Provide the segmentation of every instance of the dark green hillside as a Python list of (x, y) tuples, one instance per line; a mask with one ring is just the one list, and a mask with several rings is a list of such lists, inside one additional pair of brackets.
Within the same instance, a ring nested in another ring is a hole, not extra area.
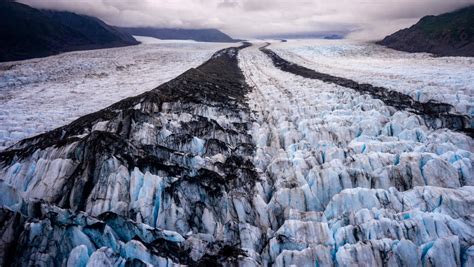
[(96, 18), (74, 14), (69, 12), (51, 11), (45, 11), (36, 9), (16, 2), (0, 0), (0, 61), (8, 61), (21, 60), (30, 58), (47, 56), (69, 51), (89, 49), (94, 49), (131, 45), (139, 43), (132, 36), (120, 32)]
[(410, 52), (427, 52), (442, 56), (474, 56), (474, 6), (470, 6), (450, 13), (443, 14), (438, 16), (427, 16), (423, 18), (416, 24), (409, 28), (401, 30), (391, 35), (384, 38), (379, 44), (398, 50)]

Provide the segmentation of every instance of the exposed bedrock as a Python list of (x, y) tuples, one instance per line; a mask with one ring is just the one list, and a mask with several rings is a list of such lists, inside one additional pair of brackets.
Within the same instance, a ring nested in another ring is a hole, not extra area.
[(436, 102), (437, 101), (421, 102), (417, 101), (405, 94), (382, 87), (370, 85), (372, 84), (361, 83), (348, 79), (318, 72), (285, 60), (267, 47), (271, 44), (267, 44), (259, 49), (269, 57), (270, 57), (276, 67), (284, 71), (307, 78), (320, 80), (326, 82), (336, 84), (340, 86), (349, 88), (381, 100), (386, 104), (401, 110), (406, 110), (418, 114), (424, 118), (426, 125), (434, 129), (447, 128), (452, 130), (461, 131), (474, 138), (473, 118), (469, 116), (453, 112), (453, 106), (449, 104)]

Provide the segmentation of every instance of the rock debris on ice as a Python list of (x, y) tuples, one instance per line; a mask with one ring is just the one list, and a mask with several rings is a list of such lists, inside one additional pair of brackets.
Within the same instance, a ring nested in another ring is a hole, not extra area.
[(85, 116), (70, 124), (34, 138), (21, 141), (0, 154), (0, 265), (79, 266), (173, 266), (178, 265), (277, 266), (471, 266), (474, 261), (474, 201), (473, 138), (452, 130), (428, 128), (422, 116), (388, 106), (382, 101), (344, 87), (298, 76), (280, 70), (255, 46), (220, 51), (204, 64), (151, 91), (119, 102), (101, 111)]

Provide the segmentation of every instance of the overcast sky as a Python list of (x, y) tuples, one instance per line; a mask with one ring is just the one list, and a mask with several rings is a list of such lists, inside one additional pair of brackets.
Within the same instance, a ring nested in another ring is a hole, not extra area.
[(217, 28), (235, 37), (246, 38), (286, 33), (293, 33), (339, 31), (351, 31), (350, 38), (378, 39), (393, 31), (403, 27), (408, 27), (424, 15), (444, 13), (470, 4), (474, 4), (474, 0), (312, 0), (163, 0), (19, 0), (19, 1), (36, 7), (71, 11), (96, 16), (110, 24), (122, 26), (154, 26), (180, 28)]

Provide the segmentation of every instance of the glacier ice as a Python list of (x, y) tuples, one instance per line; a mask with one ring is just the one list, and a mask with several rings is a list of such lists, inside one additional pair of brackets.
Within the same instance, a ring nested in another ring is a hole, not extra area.
[[(257, 147), (254, 163), (260, 173), (262, 188), (259, 199), (264, 201), (258, 205), (268, 213), (274, 233), (262, 255), (265, 264), (306, 266), (310, 263), (325, 266), (358, 266), (362, 264), (375, 265), (415, 266), (425, 264), (447, 264), (462, 265), (461, 258), (468, 258), (466, 251), (472, 244), (472, 183), (473, 140), (469, 136), (444, 129), (433, 130), (426, 126), (421, 116), (387, 106), (381, 101), (343, 87), (298, 77), (276, 69), (271, 61), (253, 47), (245, 50), (240, 54), (240, 65), (253, 89), (249, 96), (250, 107), (256, 111), (252, 134)], [(437, 259), (437, 251), (442, 245), (454, 248)], [(306, 230), (309, 224), (321, 226), (328, 225), (327, 231)], [(308, 239), (314, 235), (321, 238), (327, 236), (331, 238), (316, 241), (301, 239), (300, 232)], [(436, 241), (439, 247), (429, 246)]]
[[(167, 41), (143, 37), (136, 37), (143, 43), (137, 46), (87, 51), (80, 51), (65, 53), (45, 58), (13, 62), (0, 63), (0, 91), (2, 95), (0, 99), (0, 150), (5, 149), (18, 141), (53, 129), (71, 122), (79, 117), (102, 109), (122, 99), (140, 94), (150, 90), (161, 84), (174, 78), (190, 68), (195, 67), (210, 58), (216, 50), (231, 46), (227, 43), (202, 43), (187, 41)], [(96, 124), (95, 130), (103, 130), (106, 121)]]
[(363, 83), (368, 83), (378, 86), (386, 87), (409, 95), (417, 101), (428, 102), (432, 100), (453, 105), (458, 112), (472, 116), (474, 111), (474, 76), (472, 72), (474, 62), (471, 58), (463, 57), (434, 57), (425, 53), (406, 53), (390, 49), (366, 42), (353, 40), (300, 40), (281, 43), (272, 43), (272, 48), (284, 58), (312, 69), (326, 73), (351, 79)]
[[(141, 265), (166, 266), (229, 262), (254, 262), (239, 246), (239, 238), (251, 246), (254, 241), (253, 233), (261, 231), (251, 223), (250, 191), (256, 176), (252, 162), (253, 145), (248, 130), (249, 118), (245, 95), (248, 89), (238, 68), (236, 53), (219, 53), (208, 62), (153, 90), (132, 98), (126, 99), (98, 112), (83, 117), (70, 124), (31, 139), (27, 139), (1, 153), (1, 189), (7, 193), (2, 199), (2, 220), (5, 229), (19, 217), (18, 228), (7, 232), (2, 244), (12, 256), (3, 256), (4, 262), (22, 265), (34, 264), (55, 265)], [(213, 75), (222, 72), (228, 79)], [(243, 207), (240, 215), (235, 212), (239, 206)], [(54, 245), (62, 239), (61, 246)], [(194, 247), (201, 242), (202, 248)], [(26, 246), (26, 250), (15, 249)]]
[(73, 123), (31, 139), (23, 140), (0, 154), (0, 223), (0, 266), (13, 263), (17, 265), (134, 266), (214, 265), (271, 266), (470, 266), (474, 261), (474, 171), (472, 166), (474, 141), (467, 135), (447, 129), (427, 127), (423, 117), (406, 110), (399, 110), (381, 101), (347, 88), (297, 76), (280, 70), (255, 46), (217, 52), (210, 61), (147, 93), (121, 101), (99, 112), (82, 117)]

